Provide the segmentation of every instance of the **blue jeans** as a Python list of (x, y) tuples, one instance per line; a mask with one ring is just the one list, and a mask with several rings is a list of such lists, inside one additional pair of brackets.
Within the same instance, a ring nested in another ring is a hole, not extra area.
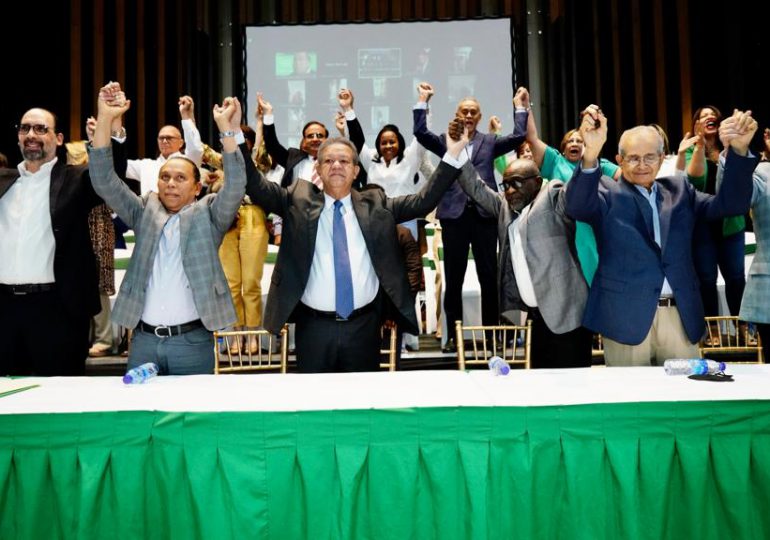
[(213, 334), (205, 328), (199, 328), (177, 336), (165, 337), (158, 337), (153, 333), (149, 333), (137, 328), (133, 333), (128, 360), (127, 369), (131, 369), (147, 362), (154, 362), (159, 366), (159, 375), (175, 375), (212, 374), (214, 370), (214, 345)]

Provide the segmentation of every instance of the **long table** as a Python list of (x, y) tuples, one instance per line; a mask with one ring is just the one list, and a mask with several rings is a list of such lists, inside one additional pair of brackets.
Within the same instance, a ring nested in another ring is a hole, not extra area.
[(59, 378), (0, 381), (0, 392), (9, 385), (41, 384), (37, 388), (0, 398), (0, 538), (198, 538), (351, 539), (650, 538), (770, 538), (770, 366), (730, 366), (735, 383), (708, 383), (664, 375), (662, 368), (601, 368), (570, 370), (516, 371), (506, 378), (484, 372), (437, 371), (324, 375), (264, 375), (161, 377), (140, 386), (124, 386), (119, 378)]

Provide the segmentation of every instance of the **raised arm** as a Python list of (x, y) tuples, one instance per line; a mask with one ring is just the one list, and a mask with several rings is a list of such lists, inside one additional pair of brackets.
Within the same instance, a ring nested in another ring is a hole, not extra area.
[(519, 145), (525, 141), (526, 137), (528, 121), (528, 114), (530, 110), (530, 104), (528, 90), (523, 87), (519, 87), (516, 92), (513, 99), (514, 111), (514, 128), (512, 133), (504, 136), (500, 136), (495, 139), (494, 152), (494, 157), (501, 156), (516, 149)]
[(444, 155), (447, 149), (444, 139), (432, 132), (428, 127), (427, 122), (428, 104), (434, 93), (433, 87), (428, 82), (423, 82), (418, 85), (417, 89), (419, 94), (418, 101), (413, 110), (413, 134), (423, 147), (440, 157)]
[(354, 101), (354, 94), (348, 89), (342, 88), (338, 94), (338, 103), (346, 121), (350, 141), (354, 144), (358, 153), (361, 154), (365, 144), (365, 135), (357, 118), (353, 107)]
[(278, 140), (274, 123), (273, 108), (270, 102), (264, 99), (262, 93), (257, 94), (258, 103), (257, 114), (263, 118), (263, 133), (266, 150), (274, 161), (284, 167), (286, 167), (288, 156), (288, 151)]
[(228, 230), (239, 208), (245, 192), (246, 174), (244, 161), (249, 158), (244, 156), (239, 152), (235, 139), (236, 133), (240, 132), (241, 118), (241, 107), (238, 99), (234, 97), (224, 98), (222, 105), (213, 105), (213, 117), (219, 132), (219, 137), (223, 147), (222, 157), (224, 166), (225, 181), (223, 187), (217, 194), (210, 206), (210, 212), (213, 222), (222, 234)]
[(184, 139), (185, 143), (184, 154), (194, 162), (199, 168), (202, 163), (204, 148), (199, 131), (195, 123), (194, 112), (194, 101), (190, 96), (184, 95), (179, 98), (179, 108)]
[(111, 125), (116, 116), (121, 116), (130, 108), (130, 102), (121, 89), (119, 83), (111, 82), (101, 88), (98, 99), (98, 111), (96, 124), (94, 128), (92, 150), (89, 159), (89, 167), (92, 184), (96, 192), (121, 218), (130, 227), (136, 229), (143, 210), (143, 203), (139, 196), (133, 193), (115, 172), (111, 147)]
[(601, 198), (598, 191), (598, 184), (602, 174), (599, 165), (599, 157), (607, 138), (607, 119), (597, 106), (591, 105), (586, 109), (581, 122), (580, 129), (585, 145), (582, 161), (576, 169), (572, 178), (567, 184), (566, 191), (566, 214), (571, 218), (594, 224), (602, 217)]
[(542, 168), (543, 162), (547, 147), (546, 143), (541, 140), (538, 133), (537, 126), (534, 116), (531, 110), (530, 110), (527, 117), (526, 136), (526, 141), (529, 145), (533, 155), (533, 159), (538, 168)]

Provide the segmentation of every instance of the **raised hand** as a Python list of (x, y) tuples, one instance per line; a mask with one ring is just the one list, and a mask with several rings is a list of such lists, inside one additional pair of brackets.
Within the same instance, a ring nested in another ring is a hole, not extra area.
[(502, 132), (502, 123), (499, 117), (494, 115), (489, 118), (488, 132), (496, 134)]
[(231, 131), (240, 126), (240, 105), (238, 99), (233, 97), (228, 97), (223, 100), (221, 105), (215, 104), (213, 107), (213, 118), (220, 132)]
[(429, 83), (425, 82), (421, 82), (417, 87), (418, 93), (419, 94), (418, 101), (428, 103), (434, 94), (434, 89)]
[(583, 168), (589, 168), (593, 167), (598, 164), (598, 160), (601, 150), (607, 139), (607, 120), (600, 108), (596, 105), (589, 105), (581, 114), (582, 118), (579, 130), (584, 141), (585, 147), (583, 158)]
[(345, 88), (341, 88), (338, 94), (338, 100), (339, 104), (343, 111), (347, 111), (353, 109), (354, 97), (352, 91)]
[(341, 136), (345, 136), (346, 122), (346, 118), (344, 112), (338, 111), (335, 118), (335, 125)]
[(265, 100), (262, 93), (257, 93), (258, 107), (257, 114), (262, 116), (267, 115), (273, 115), (273, 108), (269, 101)]
[(455, 158), (459, 156), (461, 151), (465, 148), (469, 141), (469, 137), (468, 130), (462, 117), (456, 117), (449, 123), (446, 140), (447, 152)]
[(513, 98), (513, 103), (514, 107), (520, 108), (524, 108), (529, 110), (530, 106), (530, 97), (528, 91), (525, 87), (519, 87), (516, 92)]
[(679, 145), (677, 153), (681, 154), (685, 153), (688, 149), (697, 144), (702, 140), (702, 135), (697, 135), (691, 136), (690, 132), (687, 132), (684, 136), (682, 140)]
[(750, 142), (758, 128), (758, 124), (752, 116), (751, 110), (745, 112), (734, 109), (733, 115), (722, 122), (719, 129), (719, 135), (721, 140), (726, 140), (736, 153), (740, 155), (747, 155)]
[(111, 122), (113, 118), (121, 116), (130, 108), (130, 100), (127, 100), (125, 94), (121, 89), (119, 83), (115, 82), (110, 82), (101, 88), (98, 97), (97, 115), (99, 119), (106, 118)]
[(95, 117), (91, 116), (87, 120), (85, 126), (85, 130), (88, 142), (92, 142), (95, 134), (96, 126), (97, 121)]
[(770, 128), (765, 128), (763, 135), (764, 152), (767, 154), (770, 154)]
[(183, 120), (194, 120), (194, 100), (189, 96), (185, 95), (180, 97), (178, 103), (180, 115)]

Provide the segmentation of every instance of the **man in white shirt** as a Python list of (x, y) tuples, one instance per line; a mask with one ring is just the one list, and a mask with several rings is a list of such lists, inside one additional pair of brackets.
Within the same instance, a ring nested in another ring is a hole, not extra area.
[[(159, 153), (157, 158), (132, 159), (127, 161), (126, 178), (137, 180), (141, 183), (140, 193), (144, 194), (150, 191), (158, 193), (157, 183), (159, 171), (169, 158), (175, 156), (184, 156), (190, 159), (197, 167), (201, 167), (204, 149), (200, 134), (196, 126), (194, 116), (194, 103), (192, 97), (184, 95), (179, 98), (179, 109), (184, 137), (178, 128), (172, 125), (163, 126), (160, 130), (157, 138)], [(125, 137), (125, 133), (113, 132), (121, 142)]]
[(17, 169), (0, 169), (0, 298), (0, 375), (83, 375), (88, 352), (90, 318), (100, 311), (97, 269), (91, 244), (87, 219), (90, 210), (102, 202), (92, 188), (86, 166), (67, 166), (64, 154), (56, 156), (63, 143), (63, 135), (57, 132), (56, 117), (47, 110), (35, 108), (25, 112), (17, 128), (19, 145), (23, 158)]
[(447, 142), (448, 152), (421, 193), (389, 199), (379, 190), (359, 192), (350, 189), (359, 170), (356, 149), (350, 141), (340, 138), (329, 139), (319, 148), (316, 169), (323, 182), (323, 190), (309, 182), (296, 182), (287, 189), (269, 182), (251, 165), (246, 163), (248, 175), (247, 194), (268, 212), (272, 212), (284, 217), (282, 244), (275, 268), (265, 311), (264, 327), (276, 333), (286, 321), (296, 322), (296, 348), (298, 369), (302, 372), (366, 371), (378, 369), (381, 324), (387, 318), (395, 320), (401, 330), (417, 333), (417, 319), (396, 231), (396, 223), (423, 216), (433, 209), (459, 172), (457, 157), (468, 141), (461, 122), (456, 120), (454, 134), (458, 137)]

